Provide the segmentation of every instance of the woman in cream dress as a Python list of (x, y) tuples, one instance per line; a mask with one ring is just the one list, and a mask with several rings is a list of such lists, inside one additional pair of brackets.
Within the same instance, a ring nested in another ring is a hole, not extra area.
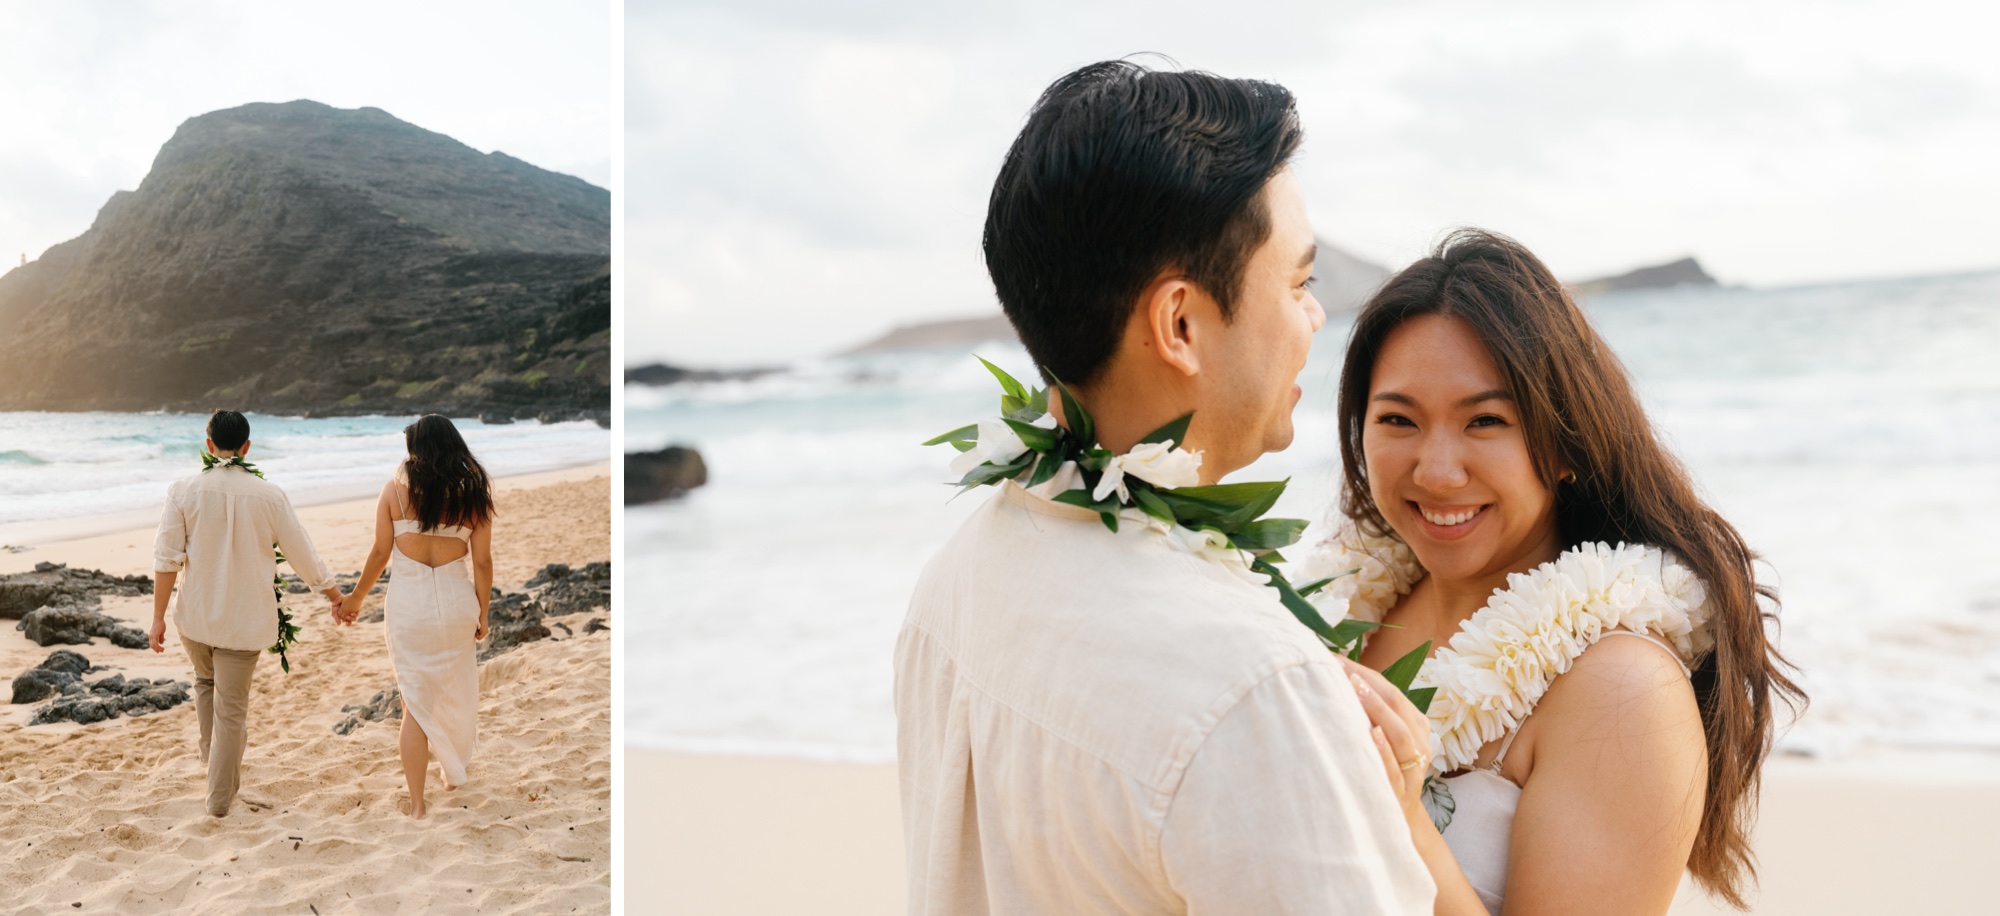
[[(1426, 716), (1369, 670), (1354, 678), (1417, 849), (1437, 880), (1437, 913), (1665, 913), (1685, 872), (1715, 897), (1741, 908), (1755, 868), (1745, 830), (1754, 813), (1758, 774), (1772, 741), (1774, 700), (1803, 700), (1766, 632), (1776, 593), (1755, 580), (1754, 555), (1731, 525), (1701, 501), (1686, 470), (1658, 441), (1620, 363), (1548, 269), (1519, 243), (1494, 234), (1464, 229), (1387, 282), (1356, 318), (1342, 374), (1338, 413), (1343, 463), (1343, 527), (1300, 581), (1349, 573), (1324, 589), (1325, 610), (1392, 625), (1371, 633), (1359, 660), (1378, 671), (1429, 641), (1432, 651), (1415, 684), (1437, 688)], [(1451, 798), (1432, 807), (1456, 807), (1441, 831), (1425, 803), (1424, 778), (1435, 772)]]
[(441, 415), (427, 415), (404, 429), (408, 455), (378, 500), (375, 542), (358, 583), (343, 601), (342, 618), (351, 622), (386, 566), (392, 573), (385, 603), (386, 636), (404, 708), (399, 744), (400, 758), (411, 798), (410, 817), (424, 818), (428, 760), (436, 758), (447, 791), (466, 782), (466, 765), (475, 748), (478, 704), (477, 643), (486, 637), (492, 577), (490, 536), (493, 511), (489, 478), (451, 422)]

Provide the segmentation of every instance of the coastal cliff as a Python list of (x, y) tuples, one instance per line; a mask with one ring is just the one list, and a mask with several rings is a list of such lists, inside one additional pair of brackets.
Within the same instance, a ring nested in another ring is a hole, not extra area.
[(442, 413), (493, 418), (608, 418), (610, 379), (609, 192), (496, 152), (489, 155), (371, 108), (348, 110), (297, 101), (248, 105), (193, 117), (161, 148), (139, 189), (113, 194), (88, 231), (0, 277), (0, 410), (207, 410), (220, 407), (308, 415)]

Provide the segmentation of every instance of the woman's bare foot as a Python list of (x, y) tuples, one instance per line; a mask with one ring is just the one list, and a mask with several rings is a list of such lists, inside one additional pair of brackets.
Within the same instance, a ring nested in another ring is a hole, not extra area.
[(422, 819), (426, 817), (427, 811), (423, 799), (414, 797), (411, 800), (411, 804), (409, 815), (412, 819)]

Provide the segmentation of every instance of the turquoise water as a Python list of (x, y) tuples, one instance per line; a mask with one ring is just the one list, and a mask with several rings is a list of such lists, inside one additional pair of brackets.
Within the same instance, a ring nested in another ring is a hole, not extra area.
[[(2000, 505), (2000, 272), (1763, 290), (1663, 290), (1598, 297), (1585, 307), (1634, 375), (1648, 411), (1710, 499), (1764, 556), (1784, 598), (1782, 646), (1803, 669), (1815, 705), (1780, 744), (1795, 753), (1836, 754), (1863, 744), (2000, 747), (2000, 544), (1989, 523)], [(893, 758), (890, 653), (910, 590), (925, 560), (986, 493), (950, 501), (944, 468), (952, 454), (916, 443), (995, 410), (995, 385), (974, 359), (960, 351), (817, 361), (756, 381), (627, 391), (627, 448), (683, 443), (702, 449), (712, 482), (682, 502), (627, 513), (627, 736), (634, 744), (680, 750), (874, 760)], [(1338, 457), (1332, 422), (1334, 385), (1349, 318), (1333, 317), (1303, 375), (1295, 445), (1241, 472), (1233, 479), (1293, 479), (1279, 513), (1320, 520), (1331, 511)], [(992, 346), (978, 352), (1025, 379), (1032, 368), (1019, 348)]]

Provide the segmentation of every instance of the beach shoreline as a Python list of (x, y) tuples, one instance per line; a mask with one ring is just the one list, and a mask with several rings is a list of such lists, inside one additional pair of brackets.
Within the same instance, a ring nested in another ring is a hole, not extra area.
[[(808, 911), (831, 916), (896, 912), (903, 908), (904, 868), (896, 773), (894, 765), (829, 763), (773, 758), (713, 757), (629, 747), (624, 750), (626, 899), (628, 911), (718, 915)], [(1753, 913), (1777, 915), (1899, 912), (1974, 912), (1988, 900), (1985, 869), (1996, 848), (1985, 827), (2000, 817), (2000, 754), (1974, 750), (1867, 750), (1831, 760), (1777, 757), (1766, 768), (1760, 817), (1753, 841), (1760, 863), (1761, 886), (1749, 894)], [(1685, 879), (1670, 912), (1678, 916), (1736, 914)]]
[[(192, 908), (396, 912), (604, 912), (610, 910), (611, 824), (610, 632), (584, 633), (586, 619), (610, 617), (608, 610), (561, 618), (569, 627), (481, 663), (479, 737), (467, 785), (447, 794), (433, 767), (427, 792), (432, 817), (412, 822), (397, 756), (395, 721), (364, 722), (345, 736), (333, 732), (355, 706), (395, 683), (380, 622), (336, 626), (317, 595), (294, 595), (289, 602), (304, 629), (287, 674), (262, 657), (253, 684), (242, 791), (228, 818), (206, 816), (193, 704), (88, 724), (22, 725), (34, 703), (0, 709), (0, 864), (0, 897), (33, 911), (177, 912)], [(495, 586), (511, 593), (547, 565), (610, 561), (610, 462), (496, 479)], [(32, 541), (32, 551), (0, 554), (0, 573), (51, 562), (118, 575), (151, 575), (154, 517), (139, 528)], [(9, 679), (62, 647), (80, 652), (109, 673), (192, 681), (187, 658), (171, 625), (165, 653), (115, 648), (101, 638), (83, 646), (38, 647), (10, 627), (0, 632), (0, 673)], [(367, 496), (299, 504), (300, 520), (334, 573), (358, 571), (373, 539), (375, 499)], [(103, 611), (142, 627), (150, 621), (152, 597), (105, 597)]]
[[(34, 519), (0, 524), (0, 574), (31, 568), (36, 560), (21, 561), (24, 555), (54, 544), (115, 534), (157, 526), (161, 504), (156, 503), (150, 507), (49, 519)], [(598, 460), (493, 478), (496, 487), (533, 487), (555, 482), (609, 474), (609, 460)], [(362, 500), (372, 500), (379, 485), (364, 485), (287, 489), (287, 495), (297, 511)], [(165, 485), (160, 488), (160, 500), (164, 501)]]

